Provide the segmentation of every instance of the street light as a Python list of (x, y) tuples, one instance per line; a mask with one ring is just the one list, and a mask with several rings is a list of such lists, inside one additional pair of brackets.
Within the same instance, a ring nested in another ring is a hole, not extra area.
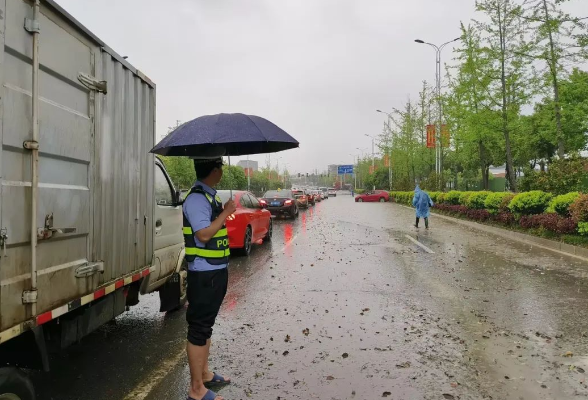
[[(372, 172), (375, 172), (375, 136), (367, 134), (364, 135), (372, 139)], [(375, 185), (374, 183), (373, 190), (375, 190)]]
[(439, 46), (416, 38), (415, 42), (421, 44), (426, 44), (434, 48), (436, 52), (436, 88), (438, 100), (438, 125), (436, 143), (436, 173), (440, 176), (442, 172), (442, 155), (441, 136), (442, 114), (441, 87), (441, 53), (444, 47), (461, 39), (461, 37), (458, 37)]
[[(391, 114), (385, 112), (378, 109), (376, 112), (381, 113), (387, 115), (388, 118), (387, 127), (390, 133), (390, 144), (388, 149), (389, 151), (388, 157), (389, 157), (388, 161), (389, 183), (389, 189), (391, 192), (392, 188), (392, 150), (393, 138), (392, 131), (390, 125), (390, 121), (392, 118)], [(388, 143), (388, 138), (387, 140), (387, 145)]]

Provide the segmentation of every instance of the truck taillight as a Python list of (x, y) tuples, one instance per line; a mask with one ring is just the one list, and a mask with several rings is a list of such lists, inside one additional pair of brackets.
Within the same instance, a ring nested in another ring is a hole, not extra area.
[(262, 199), (258, 201), (263, 205), (267, 204), (268, 203), (264, 200)]

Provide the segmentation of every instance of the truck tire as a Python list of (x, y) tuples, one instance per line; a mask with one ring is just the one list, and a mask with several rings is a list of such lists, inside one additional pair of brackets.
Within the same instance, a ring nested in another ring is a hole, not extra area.
[(187, 301), (187, 292), (188, 270), (188, 265), (185, 259), (182, 264), (181, 268), (179, 272), (180, 282), (180, 288), (179, 305), (172, 311), (175, 311), (183, 308)]
[(17, 368), (9, 367), (0, 368), (0, 400), (35, 400), (35, 394), (33, 385), (27, 375)]

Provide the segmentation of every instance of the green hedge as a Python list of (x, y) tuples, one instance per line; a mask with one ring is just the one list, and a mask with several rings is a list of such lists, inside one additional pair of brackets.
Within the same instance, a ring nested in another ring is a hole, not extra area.
[(452, 205), (460, 205), (460, 201), (462, 192), (453, 190), (447, 193), (446, 194), (444, 198), (444, 203)]
[(397, 203), (412, 206), (412, 200), (414, 196), (414, 192), (410, 191), (411, 192), (397, 191), (390, 192), (391, 197), (393, 201)]
[[(556, 213), (564, 217), (572, 217), (579, 222), (588, 222), (588, 195), (574, 192), (554, 197), (549, 193), (538, 191), (523, 192), (516, 194), (505, 192), (471, 191), (467, 192), (456, 191), (445, 192), (428, 192), (432, 200), (436, 204), (459, 205), (478, 210), (485, 210), (492, 214), (498, 214), (504, 212), (511, 212), (517, 216), (534, 215), (545, 213)], [(392, 191), (390, 194), (393, 202), (412, 206), (414, 191)]]
[(485, 191), (482, 191), (478, 192), (472, 192), (468, 199), (467, 200), (466, 206), (473, 209), (485, 209), (485, 202), (487, 198), (491, 193), (492, 192)]
[(580, 196), (579, 192), (573, 192), (557, 196), (552, 199), (546, 211), (548, 213), (556, 213), (562, 216), (569, 216), (569, 209), (572, 203)]
[(576, 221), (581, 222), (588, 222), (588, 194), (582, 194), (577, 197), (571, 205), (569, 209), (572, 216)]
[(484, 201), (485, 209), (492, 214), (496, 214), (507, 209), (508, 205), (514, 196), (512, 193), (506, 192), (497, 192), (491, 193), (486, 197), (485, 203)]
[(544, 213), (549, 205), (553, 196), (549, 193), (541, 191), (531, 191), (529, 192), (525, 192), (515, 195), (508, 207), (515, 215), (535, 215)]

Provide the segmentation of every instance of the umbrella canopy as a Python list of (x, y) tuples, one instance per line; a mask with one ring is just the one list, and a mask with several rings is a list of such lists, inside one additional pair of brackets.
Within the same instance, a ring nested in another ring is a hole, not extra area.
[(151, 150), (151, 153), (167, 156), (209, 157), (230, 156), (236, 156), (277, 152), (299, 147), (299, 142), (273, 123), (261, 117), (236, 113), (238, 114), (220, 114), (203, 116), (183, 124), (169, 134)]

